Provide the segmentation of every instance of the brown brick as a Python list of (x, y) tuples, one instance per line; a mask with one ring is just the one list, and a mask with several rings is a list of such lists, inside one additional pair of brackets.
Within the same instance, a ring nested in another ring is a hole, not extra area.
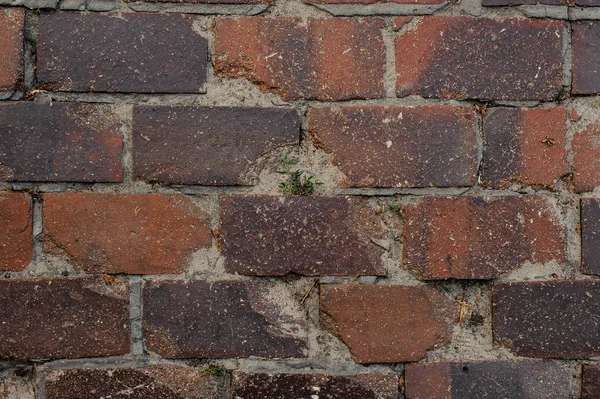
[(567, 367), (557, 363), (546, 361), (492, 362), (484, 362), (409, 364), (405, 369), (406, 399), (454, 399), (477, 398), (562, 399), (571, 397), (571, 370)]
[(347, 176), (342, 186), (357, 187), (430, 187), (469, 186), (474, 184), (477, 170), (477, 143), (474, 111), (469, 107), (437, 106), (402, 107), (397, 106), (383, 107), (379, 106), (359, 107), (337, 107), (309, 108), (309, 129), (315, 143), (327, 152), (333, 154), (332, 162)]
[(483, 176), (485, 182), (495, 188), (507, 188), (513, 184), (530, 185), (536, 188), (552, 186), (563, 176), (569, 173), (566, 148), (567, 112), (565, 108), (511, 109), (496, 108), (488, 111), (484, 118), (484, 129), (486, 141), (484, 156), (485, 163)]
[(164, 281), (147, 283), (143, 292), (143, 323), (147, 349), (168, 358), (220, 358), (256, 356), (272, 358), (299, 357), (306, 357), (306, 321), (284, 310), (276, 298), (270, 295), (268, 286), (260, 283), (241, 281), (222, 281), (213, 283), (202, 281)]
[(41, 104), (30, 102), (0, 104), (0, 181), (58, 182), (62, 181), (87, 182), (122, 182), (122, 170), (121, 157), (123, 136), (120, 130), (121, 124), (114, 121), (114, 117), (97, 106), (88, 104), (64, 103)]
[(258, 160), (271, 150), (285, 146), (298, 145), (300, 137), (300, 119), (295, 109), (263, 108), (205, 107), (134, 107), (134, 177), (147, 181), (174, 184), (237, 185), (252, 185), (257, 179), (260, 167)]
[(493, 317), (494, 335), (497, 341), (519, 356), (529, 357), (560, 358), (592, 357), (600, 355), (600, 336), (597, 331), (600, 320), (600, 283), (593, 281), (551, 281), (545, 282), (501, 283), (494, 285), (493, 296)]
[(376, 374), (340, 375), (312, 374), (275, 374), (234, 372), (232, 384), (234, 392), (232, 396), (238, 399), (273, 398), (295, 399), (314, 398), (375, 399), (397, 399), (399, 377), (394, 373)]
[(404, 32), (396, 40), (397, 95), (402, 96), (416, 94), (428, 97), (459, 99), (471, 98), (486, 100), (554, 100), (562, 91), (562, 37), (565, 24), (561, 21), (537, 19), (505, 19), (499, 20), (484, 18), (445, 16), (426, 16), (416, 25), (415, 29)]
[(574, 167), (573, 181), (575, 188), (578, 192), (584, 192), (593, 191), (595, 187), (600, 186), (600, 157), (597, 155), (600, 154), (600, 124), (596, 123), (590, 123), (585, 127), (574, 133), (571, 145), (573, 156), (573, 169)]
[(261, 89), (276, 92), (286, 99), (339, 100), (379, 98), (384, 96), (383, 78), (385, 67), (385, 48), (381, 32), (384, 22), (382, 18), (328, 18), (320, 19), (308, 18), (305, 22), (300, 18), (286, 18), (245, 17), (241, 18), (217, 18), (215, 29), (215, 70), (221, 76), (231, 78), (243, 77), (258, 85)]
[(569, 4), (586, 7), (587, 6), (600, 6), (600, 1), (598, 0), (569, 0)]
[(192, 253), (202, 247), (211, 246), (211, 241), (209, 216), (193, 204), (189, 198), (180, 195), (71, 193), (63, 194), (44, 194), (43, 220), (44, 224), (44, 249), (48, 252), (58, 254), (67, 254), (76, 268), (91, 272), (145, 274), (164, 273), (181, 273), (190, 261)]
[(582, 268), (583, 272), (589, 274), (600, 275), (600, 199), (585, 198), (581, 200), (581, 234), (582, 256)]
[(573, 53), (572, 70), (573, 81), (572, 86), (572, 94), (594, 94), (600, 92), (600, 22), (596, 21), (578, 21), (572, 23), (572, 49)]
[(2, 50), (2, 57), (0, 57), (0, 91), (11, 91), (21, 89), (23, 76), (23, 39), (24, 11), (21, 9), (6, 9), (0, 11), (0, 47)]
[(251, 275), (281, 276), (290, 273), (305, 275), (383, 275), (386, 271), (381, 259), (383, 249), (373, 243), (372, 239), (384, 239), (385, 235), (379, 218), (365, 200), (354, 198), (315, 196), (311, 197), (293, 196), (283, 197), (261, 196), (223, 196), (220, 203), (221, 217), (222, 251), (227, 272)]
[(475, 197), (466, 196), (464, 197), (425, 197), (416, 204), (404, 206), (404, 266), (415, 272), (420, 279), (492, 279), (503, 273), (522, 267), (527, 262), (542, 262), (555, 261), (560, 263), (564, 260), (566, 248), (565, 237), (565, 229), (555, 214), (550, 203), (542, 196)]
[(355, 285), (322, 285), (320, 298), (321, 308), (321, 322), (324, 328), (336, 335), (348, 346), (358, 363), (407, 362), (419, 360), (425, 356), (426, 351), (448, 344), (451, 338), (453, 324), (458, 317), (458, 308), (455, 303), (435, 288), (428, 286)]
[(600, 367), (596, 365), (583, 365), (582, 382), (581, 399), (596, 399), (600, 397)]
[(45, 380), (47, 399), (83, 399), (114, 398), (141, 399), (219, 399), (215, 378), (195, 368), (171, 364), (164, 364), (145, 367), (90, 368), (74, 369), (59, 369), (48, 372)]
[(19, 193), (0, 193), (0, 270), (17, 271), (23, 270), (28, 266), (32, 259), (32, 203), (30, 195)]
[(125, 284), (108, 285), (101, 279), (77, 278), (79, 279), (48, 279), (26, 280), (18, 279), (0, 280), (0, 321), (0, 358), (9, 359), (73, 358), (119, 355), (129, 353), (128, 310), (128, 292)]
[(98, 92), (181, 93), (201, 93), (206, 91), (207, 55), (207, 40), (194, 32), (192, 28), (192, 21), (179, 15), (125, 14), (106, 15), (61, 12), (41, 14), (37, 46), (37, 77), (40, 88), (57, 91)]

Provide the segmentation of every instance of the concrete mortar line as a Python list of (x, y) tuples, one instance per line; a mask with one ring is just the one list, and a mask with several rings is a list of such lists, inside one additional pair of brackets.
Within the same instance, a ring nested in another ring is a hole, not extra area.
[(37, 85), (36, 78), (36, 47), (39, 15), (33, 11), (29, 10), (25, 10), (24, 33), (23, 60), (24, 85), (25, 91), (26, 92), (36, 89)]
[(135, 356), (142, 356), (145, 354), (144, 347), (144, 339), (142, 323), (143, 302), (142, 299), (142, 284), (143, 284), (141, 276), (137, 275), (132, 275), (127, 278), (130, 290), (129, 295), (129, 307), (130, 329), (131, 353)]
[(394, 18), (389, 17), (385, 19), (385, 25), (382, 29), (382, 33), (385, 49), (385, 70), (383, 80), (385, 94), (385, 98), (396, 98), (396, 77), (395, 56), (396, 58), (395, 49), (395, 44), (396, 32), (394, 32)]
[(32, 249), (32, 259), (34, 270), (39, 265), (42, 259), (43, 255), (43, 218), (42, 213), (43, 205), (41, 196), (34, 195), (32, 199), (33, 200), (32, 219), (32, 225), (33, 227), (32, 232), (33, 236)]

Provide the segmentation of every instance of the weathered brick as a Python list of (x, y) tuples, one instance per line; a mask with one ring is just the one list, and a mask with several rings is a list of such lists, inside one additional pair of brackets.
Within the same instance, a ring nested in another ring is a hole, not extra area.
[(586, 7), (587, 6), (600, 6), (600, 1), (598, 0), (569, 0), (569, 4), (573, 4), (573, 5)]
[(47, 373), (45, 381), (47, 399), (84, 399), (111, 398), (146, 399), (219, 399), (215, 378), (195, 368), (171, 364), (164, 364), (145, 367), (90, 368), (74, 369), (56, 369)]
[(407, 399), (454, 399), (477, 398), (561, 399), (570, 397), (571, 391), (571, 371), (568, 367), (553, 362), (542, 361), (494, 362), (488, 362), (409, 364), (405, 372)]
[(125, 0), (129, 2), (137, 1), (141, 1), (149, 3), (182, 3), (205, 4), (229, 4), (233, 5), (242, 4), (266, 4), (270, 5), (275, 3), (275, 0)]
[(428, 286), (354, 285), (328, 285), (321, 285), (320, 303), (321, 307), (321, 325), (337, 336), (348, 346), (356, 361), (360, 363), (399, 362), (415, 361), (423, 358), (428, 350), (448, 344), (451, 338), (452, 326), (458, 315), (458, 308), (455, 303), (435, 288)]
[(538, 188), (552, 186), (563, 176), (569, 174), (569, 167), (567, 163), (566, 136), (566, 127), (567, 113), (566, 108), (510, 109), (496, 108), (488, 111), (484, 118), (484, 129), (486, 141), (484, 156), (485, 163), (483, 172), (484, 182), (495, 188), (507, 188), (513, 184), (530, 185)]
[(28, 266), (32, 258), (32, 203), (30, 195), (19, 193), (0, 193), (0, 270), (18, 271), (23, 270)]
[(573, 182), (575, 189), (579, 192), (584, 192), (593, 191), (595, 187), (600, 186), (600, 157), (597, 155), (600, 154), (600, 124), (596, 123), (591, 123), (580, 130), (575, 132), (572, 139), (571, 148), (573, 156), (573, 169), (574, 167)]
[(564, 260), (566, 248), (565, 229), (555, 214), (550, 203), (541, 196), (466, 197), (425, 197), (415, 204), (403, 207), (404, 221), (404, 267), (415, 272), (420, 279), (492, 279), (503, 273), (522, 267), (527, 262), (542, 262), (555, 261), (560, 263)]
[(186, 197), (181, 195), (136, 194), (60, 193), (44, 195), (43, 217), (44, 227), (44, 250), (56, 254), (66, 254), (76, 268), (91, 272), (145, 274), (182, 272), (189, 262), (194, 251), (211, 245), (211, 238), (209, 216)]
[(386, 271), (381, 259), (383, 249), (373, 243), (372, 239), (384, 239), (385, 235), (380, 220), (366, 201), (358, 198), (330, 197), (309, 197), (295, 196), (283, 197), (261, 196), (223, 196), (220, 203), (221, 218), (222, 252), (225, 258), (225, 269), (230, 273), (277, 276), (293, 273), (304, 275), (383, 275)]
[(425, 16), (413, 30), (404, 31), (396, 40), (397, 95), (404, 96), (415, 94), (430, 97), (459, 99), (472, 98), (486, 100), (554, 100), (562, 91), (562, 37), (565, 24), (560, 21), (537, 19), (495, 19), (453, 16)]
[(79, 278), (75, 279), (44, 279), (28, 280), (16, 279), (0, 280), (0, 321), (0, 358), (7, 359), (69, 358), (121, 355), (129, 352), (128, 311), (128, 294), (126, 284), (107, 285), (102, 279)]
[(57, 91), (100, 92), (181, 93), (205, 93), (207, 66), (207, 40), (194, 32), (192, 28), (192, 21), (178, 15), (129, 14), (109, 15), (60, 12), (43, 14), (40, 18), (37, 48), (37, 77), (40, 88)]
[(0, 369), (0, 399), (36, 399), (31, 373), (31, 369), (25, 368), (19, 368), (17, 369)]
[(158, 281), (147, 283), (143, 292), (143, 325), (147, 349), (168, 358), (221, 358), (259, 356), (273, 358), (296, 357), (305, 357), (307, 345), (306, 338), (306, 321), (285, 310), (269, 292), (269, 287), (265, 284), (242, 281), (222, 281), (213, 283), (202, 281)]
[(379, 374), (337, 375), (315, 374), (275, 374), (234, 372), (232, 382), (234, 392), (232, 396), (238, 399), (273, 398), (298, 399), (311, 398), (378, 399), (398, 399), (398, 386), (399, 378), (395, 373)]
[(122, 170), (121, 157), (123, 136), (120, 130), (121, 124), (116, 122), (111, 114), (105, 113), (100, 107), (88, 104), (64, 103), (41, 104), (30, 102), (0, 104), (0, 181), (14, 181), (57, 182), (64, 181), (87, 182), (122, 182)]
[(382, 3), (408, 4), (413, 5), (420, 5), (437, 4), (441, 4), (449, 1), (443, 0), (307, 0), (307, 4), (362, 4), (366, 5)]
[(2, 50), (2, 57), (0, 57), (0, 91), (10, 91), (20, 89), (22, 85), (23, 73), (23, 39), (24, 11), (20, 9), (8, 9), (4, 10), (0, 10), (0, 47)]
[(582, 382), (581, 399), (596, 399), (600, 397), (600, 367), (596, 365), (583, 365)]
[(147, 181), (174, 184), (237, 185), (251, 185), (256, 181), (260, 166), (258, 161), (265, 153), (280, 147), (298, 144), (300, 136), (300, 122), (298, 114), (294, 109), (244, 108), (222, 107), (151, 107), (134, 107), (134, 177)]
[(340, 185), (348, 187), (430, 187), (469, 186), (475, 183), (478, 163), (477, 158), (477, 142), (474, 111), (469, 107), (437, 106), (402, 107), (397, 106), (383, 107), (379, 106), (359, 107), (335, 107), (309, 108), (309, 128), (315, 144), (333, 155), (332, 161), (347, 177)]
[(305, 22), (300, 18), (284, 18), (246, 17), (242, 18), (217, 18), (215, 26), (215, 70), (221, 76), (231, 78), (243, 77), (258, 85), (261, 89), (276, 92), (286, 99), (342, 100), (367, 98), (380, 98), (384, 96), (383, 78), (385, 67), (385, 48), (381, 32), (384, 22), (382, 18), (330, 18), (320, 19), (308, 18)]
[(600, 275), (600, 200), (589, 198), (581, 199), (581, 234), (582, 256), (582, 269), (584, 273)]
[(568, 1), (564, 0), (482, 0), (482, 6), (509, 6), (532, 5), (566, 5)]
[(572, 28), (572, 50), (573, 54), (572, 69), (572, 94), (594, 94), (600, 92), (600, 22), (596, 21), (576, 21), (571, 24)]
[(600, 283), (593, 281), (551, 281), (542, 282), (500, 283), (493, 286), (493, 327), (496, 340), (517, 355), (526, 357), (561, 358), (592, 357), (600, 355), (600, 336), (597, 331), (600, 320)]

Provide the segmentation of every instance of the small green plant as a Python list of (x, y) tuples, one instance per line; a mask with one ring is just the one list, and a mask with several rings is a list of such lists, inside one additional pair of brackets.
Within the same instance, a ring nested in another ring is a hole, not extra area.
[(388, 209), (391, 213), (398, 213), (401, 211), (402, 207), (402, 205), (397, 203), (391, 203), (393, 204), (389, 204)]
[(319, 185), (324, 184), (320, 181), (313, 178), (315, 177), (308, 175), (304, 175), (304, 171), (299, 169), (292, 171), (292, 167), (298, 164), (298, 160), (289, 159), (287, 153), (281, 161), (284, 169), (277, 172), (287, 176), (287, 180), (279, 184), (279, 189), (285, 194), (308, 196), (314, 193), (315, 185)]
[(227, 375), (227, 370), (224, 366), (211, 364), (205, 367), (202, 371), (204, 374), (218, 377)]

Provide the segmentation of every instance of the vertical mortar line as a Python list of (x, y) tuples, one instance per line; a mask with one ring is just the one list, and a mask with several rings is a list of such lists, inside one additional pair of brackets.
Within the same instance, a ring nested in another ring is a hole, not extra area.
[(385, 98), (396, 98), (396, 78), (395, 55), (395, 41), (396, 33), (394, 30), (394, 17), (385, 17), (385, 25), (382, 29), (382, 34), (385, 47), (385, 61), (384, 84)]
[(143, 309), (142, 296), (142, 278), (138, 275), (128, 277), (130, 287), (129, 302), (130, 330), (131, 353), (135, 356), (140, 356), (144, 354), (144, 340), (142, 324), (142, 313)]
[(42, 213), (43, 205), (43, 199), (41, 195), (36, 195), (34, 194), (32, 198), (32, 227), (33, 232), (32, 247), (32, 261), (36, 270), (43, 257), (43, 217)]
[(24, 88), (26, 93), (37, 88), (36, 71), (36, 65), (37, 61), (36, 54), (37, 48), (36, 44), (37, 40), (38, 28), (39, 14), (31, 10), (25, 10), (24, 29), (23, 58), (24, 70), (23, 68)]
[(484, 117), (483, 113), (479, 111), (475, 111), (476, 138), (477, 152), (477, 165), (475, 186), (481, 185), (483, 177), (484, 166), (485, 144)]
[(46, 380), (45, 375), (45, 371), (41, 371), (37, 365), (34, 365), (33, 372), (32, 380), (32, 384), (34, 389), (34, 397), (37, 399), (46, 399), (45, 380)]
[(571, 20), (565, 21), (566, 25), (563, 29), (562, 48), (563, 70), (563, 91), (568, 95), (566, 96), (571, 97), (572, 73), (572, 55)]
[(567, 362), (571, 366), (572, 372), (572, 390), (571, 392), (572, 398), (580, 398), (582, 391), (583, 364), (580, 360), (576, 359)]
[(122, 160), (123, 174), (123, 182), (125, 185), (129, 185), (133, 184), (133, 150), (133, 116), (134, 104), (124, 104), (122, 105), (114, 105), (112, 106), (116, 113), (118, 113), (123, 125), (121, 129), (123, 136), (123, 146), (121, 160)]

